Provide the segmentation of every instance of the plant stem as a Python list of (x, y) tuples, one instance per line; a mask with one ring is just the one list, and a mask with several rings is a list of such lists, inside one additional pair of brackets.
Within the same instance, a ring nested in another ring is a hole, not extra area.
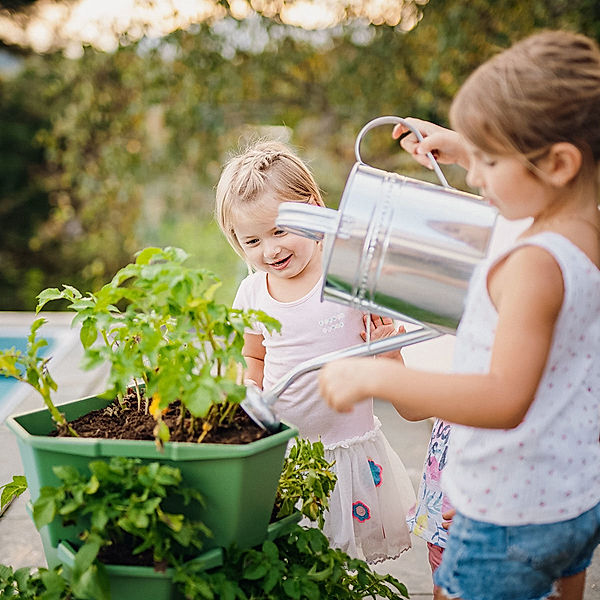
[(76, 431), (71, 427), (63, 413), (60, 412), (53, 403), (50, 396), (50, 391), (45, 387), (39, 390), (43, 398), (44, 402), (46, 406), (50, 412), (53, 419), (57, 424), (60, 427), (67, 430), (70, 435), (74, 437), (79, 437)]

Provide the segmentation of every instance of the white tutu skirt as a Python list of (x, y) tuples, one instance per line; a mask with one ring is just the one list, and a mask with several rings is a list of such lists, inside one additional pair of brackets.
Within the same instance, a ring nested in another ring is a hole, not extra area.
[(416, 501), (414, 490), (402, 461), (392, 448), (381, 430), (381, 423), (375, 417), (375, 427), (364, 435), (324, 447), (327, 461), (336, 461), (332, 470), (337, 474), (337, 481), (329, 501), (329, 511), (325, 513), (324, 533), (330, 541), (332, 547), (339, 548), (351, 556), (365, 560), (371, 564), (395, 558), (411, 547), (410, 535), (406, 522), (407, 511)]

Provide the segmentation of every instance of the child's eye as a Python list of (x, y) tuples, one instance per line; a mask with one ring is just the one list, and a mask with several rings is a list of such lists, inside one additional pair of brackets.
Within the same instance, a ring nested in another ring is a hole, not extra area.
[(497, 161), (496, 157), (485, 154), (481, 156), (481, 161), (487, 166), (492, 167), (496, 165)]
[(256, 238), (254, 238), (252, 239), (247, 240), (243, 243), (247, 246), (254, 246), (260, 241)]

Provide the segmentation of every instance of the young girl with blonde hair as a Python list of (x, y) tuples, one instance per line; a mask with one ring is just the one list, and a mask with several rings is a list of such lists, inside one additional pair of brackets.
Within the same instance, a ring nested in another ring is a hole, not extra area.
[[(234, 303), (234, 307), (260, 309), (281, 322), (281, 333), (270, 334), (262, 327), (246, 333), (243, 352), (247, 365), (245, 380), (267, 390), (299, 363), (323, 354), (361, 343), (366, 338), (365, 327), (369, 326), (371, 340), (396, 333), (391, 319), (369, 315), (320, 299), (322, 280), (321, 244), (276, 228), (276, 219), (280, 202), (302, 202), (324, 206), (319, 188), (306, 165), (284, 144), (274, 141), (261, 141), (251, 145), (227, 163), (216, 188), (216, 218), (230, 244), (255, 272), (241, 282)], [(410, 537), (405, 520), (407, 510), (414, 502), (414, 491), (401, 461), (384, 436), (369, 398), (354, 414), (340, 415), (326, 405), (318, 393), (317, 374), (313, 372), (299, 377), (279, 397), (274, 408), (280, 418), (297, 426), (301, 437), (323, 442), (327, 459), (334, 462), (337, 483), (330, 499), (323, 530), (333, 546), (373, 563), (396, 557), (410, 546)]]
[(486, 62), (469, 77), (452, 104), (450, 118), (455, 132), (416, 120), (426, 139), (402, 142), (418, 157), (434, 149), (443, 162), (456, 162), (469, 168), (467, 180), (509, 220), (531, 217), (533, 222), (510, 249), (482, 263), (473, 275), (463, 318), (457, 333), (453, 374), (412, 371), (393, 361), (352, 359), (329, 363), (320, 374), (320, 390), (331, 407), (347, 412), (371, 394), (390, 402), (407, 418), (418, 419), (434, 415), (453, 424), (442, 485), (456, 511), (440, 567), (434, 573), (435, 598), (462, 598), (466, 600), (531, 600), (552, 597), (574, 600), (583, 598), (585, 571), (600, 540), (600, 218), (598, 209), (600, 146), (600, 52), (595, 42), (581, 35), (558, 31), (535, 34)]

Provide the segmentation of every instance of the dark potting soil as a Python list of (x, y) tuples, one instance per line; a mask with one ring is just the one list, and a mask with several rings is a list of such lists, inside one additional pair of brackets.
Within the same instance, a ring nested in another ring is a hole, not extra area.
[[(153, 433), (156, 423), (152, 416), (137, 408), (137, 398), (134, 392), (129, 392), (120, 406), (117, 399), (105, 408), (95, 410), (69, 423), (80, 437), (110, 439), (155, 440)], [(246, 444), (270, 435), (254, 423), (242, 409), (238, 408), (231, 423), (216, 426), (209, 430), (201, 443)], [(197, 428), (191, 432), (189, 418), (180, 423), (179, 402), (171, 405), (162, 417), (171, 432), (170, 442), (197, 442), (202, 430), (200, 420), (197, 420)], [(68, 432), (55, 432), (56, 436), (69, 436)]]
[(133, 552), (136, 547), (142, 542), (139, 540), (135, 541), (132, 536), (128, 536), (123, 540), (118, 543), (114, 543), (101, 549), (98, 555), (98, 560), (103, 563), (109, 565), (142, 566), (153, 566), (156, 571), (164, 571), (167, 567), (167, 563), (154, 563), (152, 549), (148, 549), (143, 552), (135, 554)]

